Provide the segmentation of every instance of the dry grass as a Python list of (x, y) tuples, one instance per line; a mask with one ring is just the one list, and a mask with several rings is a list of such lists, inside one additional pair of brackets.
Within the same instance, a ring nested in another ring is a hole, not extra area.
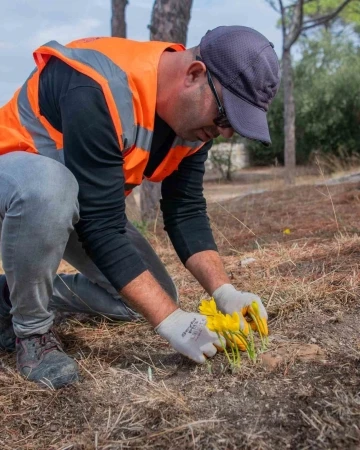
[[(228, 370), (224, 355), (218, 355), (205, 366), (198, 366), (177, 354), (145, 323), (120, 324), (99, 319), (71, 318), (58, 324), (58, 330), (69, 353), (79, 361), (83, 380), (80, 384), (58, 391), (46, 390), (22, 379), (15, 373), (15, 356), (1, 354), (0, 385), (0, 448), (6, 450), (154, 449), (331, 449), (355, 449), (360, 447), (360, 338), (359, 319), (360, 191), (354, 183), (334, 186), (307, 186), (261, 194), (210, 206), (209, 210), (215, 235), (228, 272), (235, 286), (258, 293), (267, 305), (270, 318), (270, 350), (275, 353), (286, 347), (288, 354), (272, 372), (258, 362), (254, 365), (244, 358), (241, 369), (233, 373)], [(151, 239), (179, 288), (182, 306), (194, 311), (205, 293), (180, 264), (160, 227)], [(326, 356), (305, 362), (295, 349), (315, 342)], [(240, 261), (247, 257), (256, 259), (251, 265), (243, 266)], [(291, 235), (283, 235), (284, 228), (290, 228)], [(64, 264), (61, 269), (72, 270)]]

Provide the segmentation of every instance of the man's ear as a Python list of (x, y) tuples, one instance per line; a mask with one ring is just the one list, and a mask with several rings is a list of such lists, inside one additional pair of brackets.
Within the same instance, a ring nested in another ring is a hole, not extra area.
[(192, 61), (188, 66), (186, 71), (185, 78), (185, 83), (184, 83), (186, 87), (190, 87), (195, 84), (202, 84), (206, 75), (206, 68), (205, 64), (201, 61)]

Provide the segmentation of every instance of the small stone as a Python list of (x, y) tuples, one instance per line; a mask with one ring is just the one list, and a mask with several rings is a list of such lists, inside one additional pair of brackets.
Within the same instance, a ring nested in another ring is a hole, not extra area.
[(304, 345), (298, 348), (296, 352), (296, 355), (300, 360), (305, 361), (315, 361), (324, 360), (326, 356), (324, 350), (320, 349), (322, 348), (315, 344), (307, 344), (309, 345)]
[(260, 360), (261, 358), (262, 363), (267, 370), (272, 371), (276, 369), (282, 362), (283, 361), (283, 357), (281, 355), (272, 353), (268, 352), (270, 353), (264, 353), (260, 355)]

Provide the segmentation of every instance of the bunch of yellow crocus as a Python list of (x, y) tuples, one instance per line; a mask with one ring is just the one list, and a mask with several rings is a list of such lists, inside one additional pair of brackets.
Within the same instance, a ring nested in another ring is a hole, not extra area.
[(207, 317), (207, 328), (212, 331), (225, 338), (227, 345), (231, 348), (231, 353), (227, 352), (226, 344), (223, 349), (231, 366), (240, 366), (240, 354), (239, 350), (246, 351), (250, 359), (255, 361), (257, 356), (253, 337), (252, 328), (256, 328), (259, 332), (263, 349), (266, 344), (266, 338), (261, 334), (262, 323), (259, 323), (259, 311), (258, 305), (255, 301), (248, 307), (248, 311), (254, 323), (251, 328), (246, 320), (236, 312), (231, 315), (223, 313), (217, 310), (215, 301), (212, 297), (210, 300), (202, 300), (199, 309), (200, 313)]

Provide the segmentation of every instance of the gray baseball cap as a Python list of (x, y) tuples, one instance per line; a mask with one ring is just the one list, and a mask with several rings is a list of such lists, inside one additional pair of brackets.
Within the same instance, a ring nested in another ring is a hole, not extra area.
[(272, 43), (267, 40), (262, 34), (251, 28), (240, 26), (220, 26), (206, 33), (200, 43), (200, 51), (201, 57), (207, 68), (217, 79), (221, 83), (224, 106), (227, 118), (235, 131), (246, 138), (258, 140), (267, 145), (271, 143), (266, 114), (270, 104), (277, 92), (280, 84), (280, 65)]

